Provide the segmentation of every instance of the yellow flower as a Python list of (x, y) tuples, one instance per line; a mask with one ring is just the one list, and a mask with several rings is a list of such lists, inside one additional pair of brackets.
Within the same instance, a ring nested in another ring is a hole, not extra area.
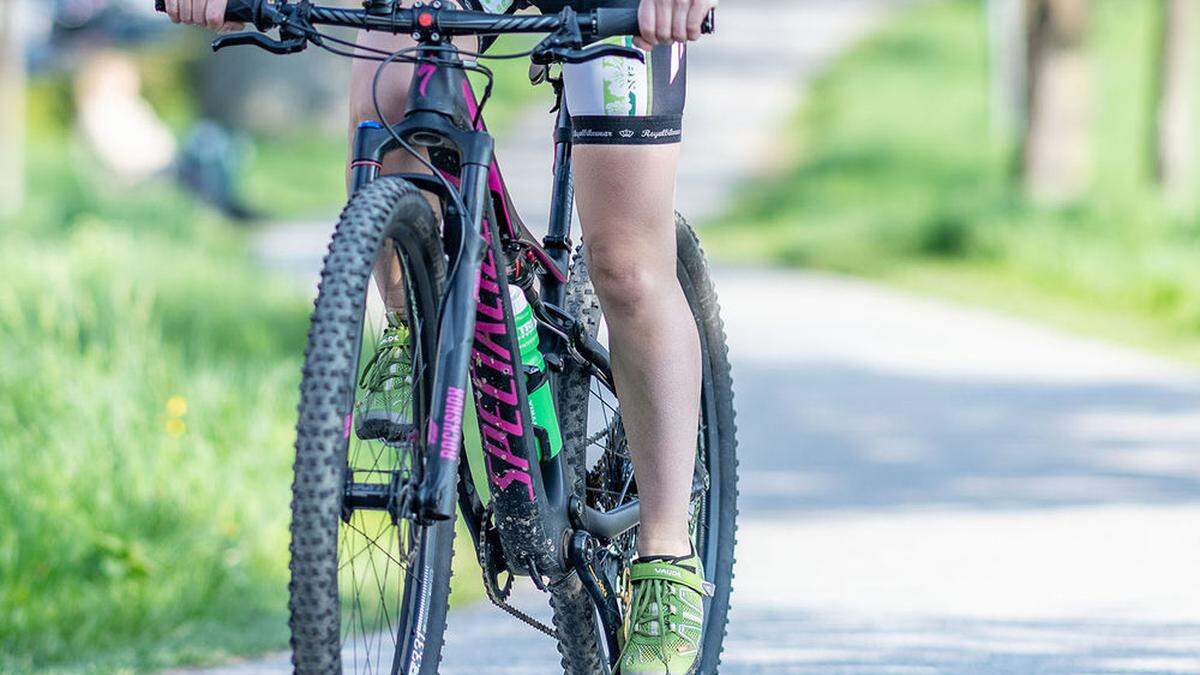
[(186, 425), (181, 419), (173, 418), (166, 421), (166, 433), (173, 438), (178, 438), (186, 432)]
[(166, 402), (166, 411), (168, 416), (172, 418), (178, 418), (182, 417), (187, 413), (188, 407), (187, 400), (181, 396), (173, 396)]

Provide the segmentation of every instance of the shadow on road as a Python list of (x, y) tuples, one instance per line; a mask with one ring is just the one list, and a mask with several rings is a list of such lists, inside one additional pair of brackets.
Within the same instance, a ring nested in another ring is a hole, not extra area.
[(778, 508), (786, 511), (939, 506), (978, 509), (1014, 509), (1111, 504), (1166, 504), (1200, 500), (1200, 391), (1183, 386), (1106, 383), (1056, 384), (921, 378), (834, 364), (742, 364), (734, 372), (740, 384), (738, 403), (744, 508), (761, 517)]
[[(747, 675), (753, 673), (978, 673), (1038, 673), (1195, 672), (1200, 625), (1187, 623), (1146, 625), (1132, 623), (1100, 622), (957, 620), (854, 622), (813, 615), (760, 613), (751, 618), (769, 627), (770, 640), (745, 639), (727, 653), (725, 670)], [(789, 642), (780, 644), (778, 635), (789, 635)]]

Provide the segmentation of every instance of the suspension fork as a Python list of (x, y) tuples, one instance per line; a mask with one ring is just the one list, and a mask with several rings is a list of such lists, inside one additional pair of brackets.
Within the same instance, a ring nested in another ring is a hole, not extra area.
[(469, 161), (465, 152), (461, 177), (466, 212), (461, 220), (461, 253), (452, 263), (439, 324), (439, 335), (431, 411), (426, 432), (424, 475), (421, 481), (416, 507), (418, 519), (424, 522), (450, 519), (455, 515), (456, 493), (465, 408), (475, 402), (468, 401), (467, 386), (470, 359), (474, 338), (477, 303), (476, 290), (485, 244), (482, 232), (489, 166), (491, 162), (491, 139), (483, 135), (487, 150)]
[(373, 121), (363, 121), (358, 124), (352, 143), (352, 155), (349, 167), (350, 178), (348, 191), (351, 197), (363, 187), (378, 178), (383, 166), (381, 149), (390, 138), (390, 134), (380, 123)]
[(414, 514), (421, 523), (451, 519), (455, 513), (463, 421), (468, 400), (467, 381), (474, 336), (477, 305), (476, 287), (484, 255), (483, 218), (488, 196), (488, 176), (494, 149), (493, 139), (487, 133), (460, 129), (441, 111), (414, 110), (390, 131), (375, 122), (363, 122), (357, 130), (351, 169), (351, 191), (355, 191), (378, 177), (384, 155), (399, 148), (392, 134), (403, 138), (416, 133), (426, 133), (443, 138), (460, 152), (460, 189), (466, 214), (448, 206), (444, 227), (458, 229), (443, 233), (446, 240), (460, 243), (456, 250), (449, 251), (451, 265), (438, 321), (438, 339), (430, 411), (424, 431), (424, 471), (413, 507)]

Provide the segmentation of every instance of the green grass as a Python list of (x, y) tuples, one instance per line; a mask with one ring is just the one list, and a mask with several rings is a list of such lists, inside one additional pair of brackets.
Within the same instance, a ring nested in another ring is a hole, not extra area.
[[(292, 450), (300, 366), (311, 302), (304, 292), (255, 268), (244, 233), (166, 185), (115, 186), (71, 135), (73, 107), (66, 80), (35, 81), (30, 95), (29, 203), (20, 216), (0, 225), (0, 483), (0, 672), (125, 672), (213, 662), (286, 647), (287, 552)], [(259, 138), (244, 182), (247, 198), (268, 217), (330, 217), (344, 202), (345, 137), (299, 129), (283, 137)], [(186, 85), (187, 50), (154, 55), (155, 68), (145, 68), (147, 95), (175, 129), (185, 129), (194, 116)], [(498, 79), (487, 117), (494, 132), (502, 133), (530, 103), (549, 94), (529, 87), (525, 60), (490, 62)], [(456, 558), (455, 603), (479, 598), (479, 574), (463, 535)], [(501, 41), (497, 53), (527, 48), (526, 39)]]
[(347, 139), (339, 134), (323, 134), (304, 129), (281, 137), (262, 137), (255, 139), (253, 156), (246, 168), (241, 190), (253, 210), (267, 218), (303, 218), (322, 217), (330, 219), (332, 229), (333, 218), (346, 200), (345, 171), (347, 152)]
[(1053, 207), (1030, 202), (1009, 173), (1010, 148), (989, 136), (986, 37), (981, 1), (949, 0), (908, 9), (876, 35), (849, 51), (818, 79), (791, 128), (795, 153), (776, 176), (749, 184), (727, 215), (705, 232), (706, 242), (724, 260), (813, 267), (869, 276), (960, 299), (1041, 317), (1069, 328), (1110, 336), (1200, 360), (1200, 228), (1191, 205), (1167, 204), (1150, 183), (1147, 148), (1153, 3), (1098, 0), (1088, 44), (1095, 67), (1092, 188), (1076, 203)]
[[(62, 82), (38, 82), (34, 88), (28, 174), (31, 199), (20, 216), (0, 224), (0, 475), (0, 672), (139, 672), (177, 665), (202, 664), (286, 647), (287, 553), (291, 464), (300, 365), (311, 304), (308, 294), (255, 268), (244, 233), (166, 185), (117, 186), (71, 138), (69, 97)], [(278, 190), (293, 199), (293, 213), (329, 214), (342, 203), (343, 138), (308, 138), (298, 132), (293, 141), (273, 140), (260, 153), (251, 190)], [(456, 603), (478, 597), (478, 574), (465, 547), (456, 557)], [(174, 114), (186, 118), (185, 101)]]
[[(214, 218), (170, 189), (113, 190), (81, 171), (34, 168), (34, 200), (24, 217), (6, 225), (0, 235), (0, 266), (6, 271), (0, 298), (0, 570), (0, 670), (149, 668), (271, 648), (284, 641), (288, 479), (298, 376), (308, 305), (303, 295), (255, 271), (237, 237)], [(35, 157), (66, 149), (38, 145)]]

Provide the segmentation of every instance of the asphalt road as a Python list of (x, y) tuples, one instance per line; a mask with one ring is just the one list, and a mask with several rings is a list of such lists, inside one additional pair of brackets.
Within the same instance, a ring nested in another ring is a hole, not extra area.
[[(732, 621), (723, 673), (1003, 673), (1200, 672), (1200, 372), (1111, 345), (1061, 334), (996, 315), (918, 298), (854, 280), (817, 274), (718, 270), (717, 277), (730, 337), (741, 434), (742, 508)], [(551, 643), (487, 607), (464, 611), (452, 619), (445, 673), (548, 673), (556, 664)]]
[(724, 271), (718, 274), (738, 385), (743, 481), (743, 522), (727, 672), (993, 672), (997, 673), (1200, 672), (1200, 372), (1090, 340), (1071, 337), (998, 316), (913, 297), (853, 280), (821, 275)]

